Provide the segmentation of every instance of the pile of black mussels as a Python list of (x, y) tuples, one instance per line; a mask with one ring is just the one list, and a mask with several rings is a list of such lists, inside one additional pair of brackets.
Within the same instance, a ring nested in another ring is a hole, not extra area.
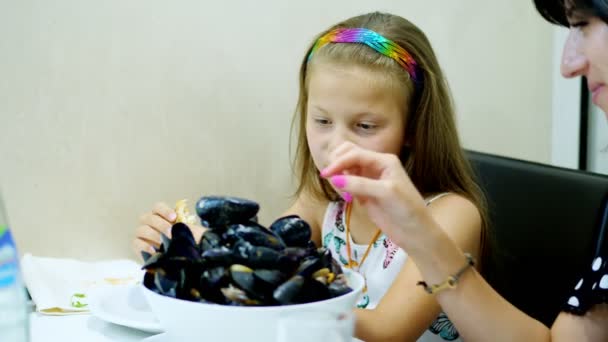
[(175, 223), (171, 229), (171, 239), (163, 234), (161, 247), (153, 254), (143, 252), (145, 274), (144, 287), (163, 295), (196, 302), (243, 306), (273, 306), (313, 302), (340, 296), (351, 291), (341, 267), (332, 257), (330, 250), (317, 247), (311, 239), (310, 225), (298, 216), (286, 216), (278, 219), (267, 228), (257, 222), (258, 204), (252, 201), (235, 197), (205, 196), (196, 203), (196, 211), (202, 225), (209, 228), (197, 243), (186, 223)]

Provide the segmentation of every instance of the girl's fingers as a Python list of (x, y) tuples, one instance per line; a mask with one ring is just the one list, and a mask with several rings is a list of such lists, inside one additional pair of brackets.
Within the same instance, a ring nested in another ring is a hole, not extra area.
[(357, 148), (352, 148), (335, 158), (326, 168), (321, 171), (321, 176), (326, 177), (338, 174), (347, 173), (359, 173), (357, 172), (352, 172), (352, 170), (360, 171), (361, 170), (365, 170), (365, 175), (380, 175), (384, 169), (388, 167), (387, 162), (387, 158), (385, 154)]
[(140, 222), (144, 225), (149, 227), (161, 233), (170, 234), (172, 224), (157, 214), (149, 213), (143, 215)]
[(350, 142), (345, 142), (341, 144), (330, 153), (329, 158), (331, 160), (333, 160), (337, 158), (354, 149), (361, 148), (356, 145)]
[(171, 223), (175, 222), (177, 216), (175, 212), (175, 211), (166, 204), (162, 202), (159, 202), (155, 204), (153, 208), (153, 212), (166, 220)]
[[(341, 175), (339, 174), (329, 177), (330, 182), (338, 189), (344, 193), (350, 194), (346, 196), (351, 196), (365, 198), (371, 198), (380, 200), (390, 194), (388, 191), (387, 181), (379, 180), (353, 175)], [(348, 201), (347, 197), (344, 199)]]
[(135, 232), (136, 238), (144, 240), (154, 245), (155, 246), (159, 246), (161, 242), (161, 233), (154, 229), (146, 225), (142, 225), (137, 228)]

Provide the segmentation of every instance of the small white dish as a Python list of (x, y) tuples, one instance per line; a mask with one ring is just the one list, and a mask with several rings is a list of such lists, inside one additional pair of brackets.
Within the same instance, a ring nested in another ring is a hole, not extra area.
[(119, 325), (151, 333), (157, 333), (164, 332), (158, 320), (151, 310), (145, 298), (142, 293), (140, 285), (122, 285), (120, 286), (112, 286), (97, 290), (91, 296), (91, 300), (89, 304), (89, 308), (92, 315), (102, 320)]

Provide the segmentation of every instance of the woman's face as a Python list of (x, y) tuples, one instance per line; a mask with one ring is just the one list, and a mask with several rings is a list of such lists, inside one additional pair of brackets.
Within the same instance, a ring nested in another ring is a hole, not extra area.
[(608, 118), (608, 24), (597, 17), (588, 15), (575, 10), (569, 14), (568, 19), (571, 28), (569, 35), (564, 47), (561, 65), (561, 71), (563, 76), (569, 78), (579, 76), (585, 76), (587, 80), (587, 84), (591, 95), (593, 103), (602, 109)]

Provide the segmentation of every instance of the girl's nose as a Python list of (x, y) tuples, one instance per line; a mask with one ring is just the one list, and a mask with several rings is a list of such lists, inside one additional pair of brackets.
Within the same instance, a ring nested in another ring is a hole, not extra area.
[(569, 78), (580, 76), (585, 74), (588, 64), (587, 60), (583, 53), (581, 53), (580, 32), (571, 29), (563, 49), (561, 64), (561, 72), (564, 77)]
[(343, 143), (349, 141), (353, 142), (352, 141), (352, 140), (349, 133), (345, 128), (342, 127), (338, 127), (334, 130), (333, 135), (331, 141), (329, 145), (329, 151), (332, 151)]

